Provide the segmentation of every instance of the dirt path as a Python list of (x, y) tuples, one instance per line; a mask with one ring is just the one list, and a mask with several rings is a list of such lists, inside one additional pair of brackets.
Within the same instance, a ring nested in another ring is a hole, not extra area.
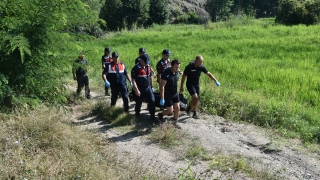
[[(320, 180), (320, 151), (316, 154), (308, 153), (304, 153), (303, 148), (298, 143), (283, 141), (278, 141), (268, 136), (266, 130), (249, 124), (245, 124), (230, 122), (220, 117), (207, 115), (202, 114), (201, 119), (196, 120), (186, 115), (183, 111), (178, 123), (182, 128), (180, 131), (187, 134), (189, 138), (196, 139), (197, 143), (206, 149), (208, 153), (215, 154), (218, 152), (227, 156), (242, 156), (248, 159), (248, 164), (256, 170), (262, 172), (266, 171), (277, 176), (280, 179), (286, 179), (293, 180), (297, 179)], [(162, 147), (157, 144), (151, 142), (147, 137), (149, 132), (156, 129), (145, 124), (147, 120), (143, 120), (135, 126), (139, 129), (139, 133), (135, 130), (114, 128), (93, 116), (89, 116), (80, 112), (77, 107), (73, 107), (74, 111), (74, 122), (81, 124), (84, 128), (97, 129), (109, 140), (115, 143), (118, 148), (120, 156), (131, 158), (143, 165), (152, 172), (157, 173), (165, 173), (177, 180), (181, 172), (180, 168), (187, 169), (188, 162), (180, 158), (178, 154), (171, 149)], [(267, 177), (253, 178), (247, 177), (245, 173), (237, 172), (231, 168), (223, 171), (209, 169), (210, 161), (198, 160), (189, 167), (196, 173), (198, 178), (203, 179), (271, 179)], [(93, 92), (91, 101), (108, 100), (111, 98)], [(130, 113), (134, 115), (134, 102), (130, 102)], [(144, 106), (141, 114), (148, 114)], [(121, 106), (122, 100), (118, 98), (117, 105)]]

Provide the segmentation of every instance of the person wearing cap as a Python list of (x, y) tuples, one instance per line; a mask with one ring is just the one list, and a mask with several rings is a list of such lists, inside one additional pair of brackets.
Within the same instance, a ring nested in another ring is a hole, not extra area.
[(148, 108), (150, 115), (150, 119), (151, 121), (155, 121), (155, 98), (153, 92), (154, 92), (153, 85), (151, 66), (148, 64), (149, 58), (148, 54), (143, 54), (140, 58), (139, 64), (135, 65), (132, 69), (131, 73), (133, 86), (136, 96), (135, 114), (136, 118), (140, 116), (141, 106), (144, 99), (146, 99), (148, 103)]
[(140, 48), (139, 49), (139, 53), (138, 51), (139, 55), (140, 56), (135, 59), (135, 64), (138, 64), (140, 60), (142, 55), (146, 54), (146, 49), (142, 47)]
[(113, 61), (107, 65), (103, 72), (102, 77), (103, 78), (105, 82), (105, 86), (111, 88), (111, 106), (115, 106), (119, 92), (120, 93), (123, 100), (124, 111), (129, 113), (129, 107), (128, 92), (126, 83), (126, 79), (130, 82), (131, 88), (132, 86), (131, 78), (128, 76), (125, 64), (121, 63), (119, 59), (119, 54), (116, 52), (112, 52), (112, 57)]
[(74, 80), (78, 81), (77, 82), (77, 89), (76, 91), (79, 96), (82, 89), (84, 85), (85, 87), (85, 97), (88, 99), (92, 98), (91, 97), (90, 95), (89, 80), (87, 73), (89, 67), (89, 63), (88, 62), (84, 57), (85, 57), (84, 55), (80, 55), (77, 60), (74, 61), (72, 71)]
[(187, 78), (186, 85), (188, 91), (192, 98), (192, 99), (189, 105), (186, 110), (187, 114), (189, 115), (191, 110), (193, 111), (193, 115), (192, 117), (196, 119), (200, 119), (197, 112), (197, 108), (199, 103), (200, 95), (200, 86), (199, 82), (201, 73), (202, 72), (208, 76), (208, 77), (214, 81), (217, 86), (220, 86), (220, 84), (216, 78), (209, 72), (203, 64), (204, 60), (204, 59), (201, 55), (197, 55), (199, 56), (196, 56), (195, 60), (191, 61), (185, 68), (182, 77), (181, 81), (180, 92), (184, 92), (184, 83), (186, 78)]
[[(105, 67), (110, 63), (112, 62), (111, 49), (109, 47), (105, 47), (104, 54), (102, 57), (102, 68), (104, 72)], [(110, 96), (109, 92), (109, 88), (105, 86), (105, 94), (106, 96)]]
[(163, 122), (163, 116), (169, 115), (173, 113), (173, 109), (174, 111), (174, 117), (173, 115), (174, 124), (177, 128), (181, 128), (181, 127), (177, 125), (177, 120), (179, 116), (180, 110), (180, 100), (178, 91), (177, 87), (178, 85), (179, 75), (180, 61), (176, 59), (171, 62), (171, 67), (166, 69), (162, 72), (160, 84), (160, 105), (164, 105), (166, 106), (166, 110), (160, 113), (158, 113), (159, 120)]
[[(147, 64), (150, 65), (150, 56), (147, 54), (146, 53), (146, 49), (142, 47), (140, 48), (139, 49), (139, 58), (138, 56), (135, 60), (135, 64), (139, 64), (141, 57), (141, 56), (145, 54), (147, 55), (149, 60), (148, 60)], [(153, 75), (154, 73), (155, 75), (154, 71), (151, 66), (150, 67)]]
[(169, 58), (170, 56), (170, 51), (168, 49), (164, 49), (162, 53), (162, 59), (158, 62), (156, 66), (157, 72), (157, 81), (160, 85), (161, 75), (164, 70), (165, 69), (169, 67), (171, 67), (171, 63)]

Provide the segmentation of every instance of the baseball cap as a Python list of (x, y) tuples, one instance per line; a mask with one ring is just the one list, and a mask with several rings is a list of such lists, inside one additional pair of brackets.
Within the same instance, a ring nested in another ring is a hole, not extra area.
[(168, 49), (164, 49), (162, 53), (162, 54), (166, 54), (166, 55), (170, 56), (170, 51)]
[(140, 59), (143, 60), (147, 65), (149, 61), (149, 55), (147, 54), (143, 54)]
[(117, 52), (113, 52), (112, 55), (112, 57), (119, 57), (119, 54)]
[(111, 49), (108, 47), (106, 47), (105, 50), (105, 52), (111, 52)]
[(142, 47), (140, 48), (139, 49), (139, 53), (146, 53), (146, 49)]

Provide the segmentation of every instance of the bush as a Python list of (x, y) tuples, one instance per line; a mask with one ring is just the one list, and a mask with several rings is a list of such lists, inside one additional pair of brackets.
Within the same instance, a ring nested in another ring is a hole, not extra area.
[(190, 12), (177, 16), (174, 22), (175, 23), (198, 23), (200, 22), (199, 15), (198, 17), (197, 12), (193, 11), (190, 11)]
[(319, 22), (320, 2), (319, 0), (311, 1), (307, 1), (287, 0), (281, 0), (279, 4), (278, 11), (276, 18), (276, 23), (288, 25), (292, 25), (303, 24), (310, 25), (315, 24)]

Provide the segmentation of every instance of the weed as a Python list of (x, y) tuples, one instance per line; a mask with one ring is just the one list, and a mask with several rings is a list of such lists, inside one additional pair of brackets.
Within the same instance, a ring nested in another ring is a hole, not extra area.
[(156, 143), (161, 143), (159, 144), (165, 147), (171, 147), (175, 145), (178, 145), (181, 140), (182, 136), (182, 133), (178, 131), (175, 127), (169, 124), (165, 123), (163, 124), (162, 124), (153, 131), (152, 131), (148, 137), (150, 140)]

